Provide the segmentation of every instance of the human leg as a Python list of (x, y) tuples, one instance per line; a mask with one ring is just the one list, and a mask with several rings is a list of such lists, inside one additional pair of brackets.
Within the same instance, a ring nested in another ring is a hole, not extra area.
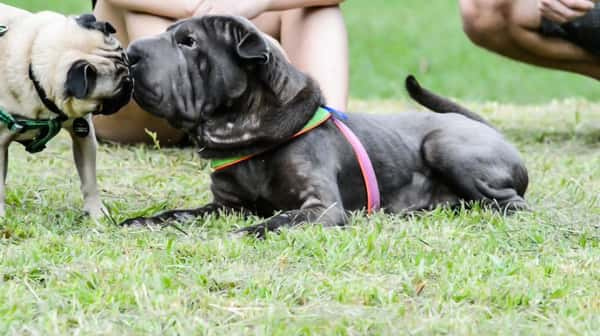
[(292, 63), (296, 65), (299, 69), (307, 73), (317, 80), (329, 105), (343, 111), (347, 109), (348, 91), (348, 45), (346, 29), (340, 8), (336, 6), (295, 9), (283, 12), (281, 19), (281, 33), (280, 40)]
[[(333, 6), (290, 10), (283, 12), (266, 12), (252, 21), (264, 32), (281, 41), (292, 62), (302, 70), (313, 76), (320, 84), (329, 105), (342, 110), (346, 110), (348, 95), (348, 52), (346, 31), (339, 7)], [(163, 144), (175, 144), (181, 140), (182, 134), (168, 125), (165, 121), (154, 117), (140, 108), (135, 102), (131, 102), (118, 113), (110, 116), (99, 116), (94, 119), (98, 136), (102, 139), (124, 143), (151, 142), (146, 130), (156, 133), (159, 141)], [(110, 21), (118, 31), (117, 37), (125, 47), (135, 39), (157, 34), (165, 30), (173, 21), (155, 16), (130, 12), (111, 5), (105, 1), (99, 1), (95, 9), (95, 13), (98, 19)]]
[[(122, 143), (151, 143), (152, 139), (147, 132), (156, 133), (157, 137), (161, 144), (171, 145), (179, 143), (183, 136), (181, 132), (169, 126), (167, 122), (151, 115), (139, 107), (136, 102), (132, 101), (118, 113), (108, 116), (95, 116), (94, 121), (97, 134), (100, 139)], [(110, 21), (115, 27), (117, 31), (117, 36), (122, 44), (126, 46), (132, 41), (144, 37), (158, 34), (164, 31), (174, 21), (167, 19), (150, 15), (129, 12), (114, 6), (104, 1), (99, 1), (94, 12), (98, 19)]]

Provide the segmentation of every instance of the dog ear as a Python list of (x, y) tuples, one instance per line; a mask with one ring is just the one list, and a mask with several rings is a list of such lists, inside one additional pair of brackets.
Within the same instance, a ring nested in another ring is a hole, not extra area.
[(81, 60), (74, 63), (69, 70), (67, 74), (67, 78), (65, 84), (65, 93), (67, 97), (74, 97), (78, 99), (85, 99), (92, 92), (95, 87), (97, 78), (97, 71), (91, 64), (86, 61)]
[(85, 29), (89, 29), (96, 30), (101, 32), (107, 36), (116, 33), (116, 30), (110, 23), (101, 21), (97, 21), (95, 16), (91, 14), (84, 14), (75, 18), (76, 23)]
[(239, 42), (236, 49), (238, 56), (243, 59), (255, 62), (259, 64), (265, 64), (269, 63), (270, 59), (270, 52), (268, 43), (265, 40), (258, 32), (249, 31)]
[(215, 34), (218, 39), (225, 41), (228, 45), (232, 45), (235, 49), (237, 56), (244, 60), (261, 64), (267, 64), (271, 58), (271, 52), (269, 44), (253, 24), (248, 20), (242, 17), (234, 16), (206, 16), (197, 20), (209, 33)]
[(104, 34), (104, 35), (108, 36), (112, 34), (116, 33), (116, 29), (109, 22), (99, 21), (95, 23), (94, 22), (93, 29), (94, 29), (98, 30)]

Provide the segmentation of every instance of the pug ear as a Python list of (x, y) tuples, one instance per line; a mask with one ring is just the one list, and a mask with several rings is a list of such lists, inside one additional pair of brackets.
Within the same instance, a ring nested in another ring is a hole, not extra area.
[(269, 63), (270, 59), (270, 51), (268, 43), (265, 40), (260, 34), (256, 32), (250, 31), (244, 36), (238, 44), (236, 50), (239, 57), (245, 60), (251, 61), (260, 64), (264, 65)]
[(89, 96), (95, 87), (97, 78), (97, 71), (89, 62), (81, 60), (74, 63), (69, 70), (67, 74), (67, 78), (65, 84), (65, 93), (67, 97), (74, 97), (78, 99), (83, 99)]
[(110, 23), (101, 21), (97, 21), (95, 16), (91, 14), (84, 14), (74, 18), (77, 24), (86, 29), (97, 30), (108, 36), (108, 35), (116, 33), (116, 30)]
[(99, 21), (95, 23), (94, 22), (93, 29), (94, 29), (98, 30), (107, 36), (116, 33), (116, 29), (108, 22)]

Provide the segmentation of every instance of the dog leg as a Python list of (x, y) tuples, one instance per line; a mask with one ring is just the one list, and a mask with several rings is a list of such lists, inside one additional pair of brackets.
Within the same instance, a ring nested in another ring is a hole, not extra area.
[(72, 139), (73, 145), (73, 153), (75, 162), (81, 183), (81, 190), (84, 200), (84, 211), (89, 214), (92, 218), (96, 220), (102, 217), (104, 213), (104, 208), (101, 202), (97, 185), (96, 166), (96, 157), (97, 143), (94, 129), (90, 114), (85, 118), (89, 126), (89, 135), (81, 137), (74, 133), (72, 127), (68, 129)]
[[(327, 226), (344, 226), (347, 222), (347, 218), (336, 181), (335, 177), (326, 178), (327, 173), (317, 174), (323, 178), (317, 179), (304, 180), (305, 185), (301, 186), (303, 180), (299, 178), (306, 167), (306, 164), (301, 167), (296, 167), (299, 171), (288, 170), (284, 172), (286, 178), (277, 178), (276, 180), (285, 182), (278, 185), (278, 189), (274, 192), (279, 198), (286, 199), (291, 199), (300, 196), (300, 209), (287, 211), (270, 218), (260, 224), (238, 230), (236, 233), (252, 235), (260, 238), (264, 238), (267, 232), (276, 232), (285, 227), (292, 227), (310, 223), (317, 223)], [(290, 203), (286, 206), (280, 205), (276, 207), (282, 209), (289, 208)], [(290, 190), (296, 190), (294, 193), (285, 193)], [(307, 167), (313, 171), (318, 170), (311, 167)]]
[(0, 217), (5, 217), (5, 190), (6, 186), (5, 185), (7, 172), (8, 162), (8, 143), (0, 140)]
[(234, 209), (217, 203), (211, 203), (202, 207), (193, 209), (168, 210), (152, 217), (140, 217), (132, 218), (124, 221), (119, 225), (124, 226), (159, 226), (166, 225), (170, 222), (192, 220), (196, 218), (211, 215), (215, 215), (219, 216), (223, 211), (238, 211), (238, 209)]
[(5, 196), (6, 180), (8, 164), (8, 151), (10, 143), (14, 140), (15, 134), (11, 132), (6, 129), (2, 129), (0, 132), (0, 217), (5, 217)]
[[(312, 223), (316, 223), (326, 226), (344, 226), (348, 221), (337, 182), (337, 175), (330, 173), (336, 171), (329, 160), (321, 164), (299, 158), (285, 162), (286, 169), (277, 169), (275, 175), (269, 178), (276, 182), (270, 192), (273, 198), (271, 200), (274, 209), (292, 209), (297, 206), (298, 209), (285, 211), (268, 219), (260, 224), (240, 229), (235, 234), (246, 234), (261, 238), (265, 238), (267, 232), (276, 232), (286, 227), (292, 227)], [(307, 179), (306, 176), (313, 176)]]
[(276, 232), (286, 227), (291, 227), (311, 223), (318, 223), (327, 226), (344, 226), (347, 222), (347, 216), (342, 206), (335, 203), (328, 207), (322, 206), (313, 206), (297, 210), (287, 211), (273, 217), (260, 224), (240, 229), (236, 233), (254, 236), (261, 239), (266, 237), (267, 232)]
[(520, 160), (516, 151), (507, 146), (496, 142), (492, 148), (483, 150), (480, 143), (467, 141), (457, 142), (453, 139), (460, 138), (447, 130), (430, 134), (423, 142), (424, 161), (458, 197), (468, 202), (477, 201), (487, 207), (509, 214), (516, 211), (527, 210), (528, 206), (524, 199), (524, 195), (528, 182), (527, 170)]

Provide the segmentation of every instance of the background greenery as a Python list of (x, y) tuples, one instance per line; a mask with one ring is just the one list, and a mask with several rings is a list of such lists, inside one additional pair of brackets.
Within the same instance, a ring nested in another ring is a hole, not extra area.
[[(7, 217), (0, 220), (0, 335), (382, 335), (460, 335), (598, 335), (600, 316), (600, 104), (572, 98), (525, 106), (511, 102), (540, 102), (560, 97), (581, 95), (595, 100), (596, 83), (573, 76), (538, 70), (502, 60), (470, 46), (461, 34), (454, 1), (348, 0), (345, 9), (352, 38), (353, 97), (350, 110), (397, 112), (409, 107), (402, 96), (401, 79), (408, 70), (429, 69), (422, 82), (467, 100), (504, 100), (512, 103), (466, 103), (496, 125), (520, 149), (530, 172), (530, 186), (526, 196), (533, 210), (506, 217), (476, 208), (457, 212), (441, 209), (413, 217), (356, 215), (345, 229), (326, 229), (316, 226), (287, 230), (264, 241), (231, 238), (229, 231), (256, 223), (261, 219), (230, 216), (179, 224), (185, 234), (172, 227), (157, 230), (120, 228), (108, 220), (96, 223), (81, 215), (82, 201), (68, 137), (63, 131), (41, 154), (29, 155), (17, 143), (10, 147), (7, 193)], [(102, 196), (117, 221), (136, 215), (149, 215), (167, 208), (192, 207), (209, 201), (209, 168), (191, 149), (159, 149), (148, 146), (101, 146), (98, 152), (98, 175)], [(88, 9), (87, 1), (18, 1), (9, 2), (30, 9), (52, 8), (76, 13)], [(399, 100), (364, 100), (385, 97)]]
[[(389, 0), (347, 0), (343, 7), (349, 30), (351, 57), (351, 96), (361, 99), (387, 99), (404, 98), (403, 79), (408, 73), (416, 74), (434, 90), (467, 100), (536, 103), (568, 97), (582, 97), (597, 101), (600, 97), (600, 87), (596, 81), (576, 75), (546, 70), (516, 63), (474, 47), (462, 33), (457, 1)], [(81, 0), (48, 1), (44, 0), (11, 0), (3, 2), (33, 10), (51, 9), (71, 13), (90, 11), (90, 1)]]

